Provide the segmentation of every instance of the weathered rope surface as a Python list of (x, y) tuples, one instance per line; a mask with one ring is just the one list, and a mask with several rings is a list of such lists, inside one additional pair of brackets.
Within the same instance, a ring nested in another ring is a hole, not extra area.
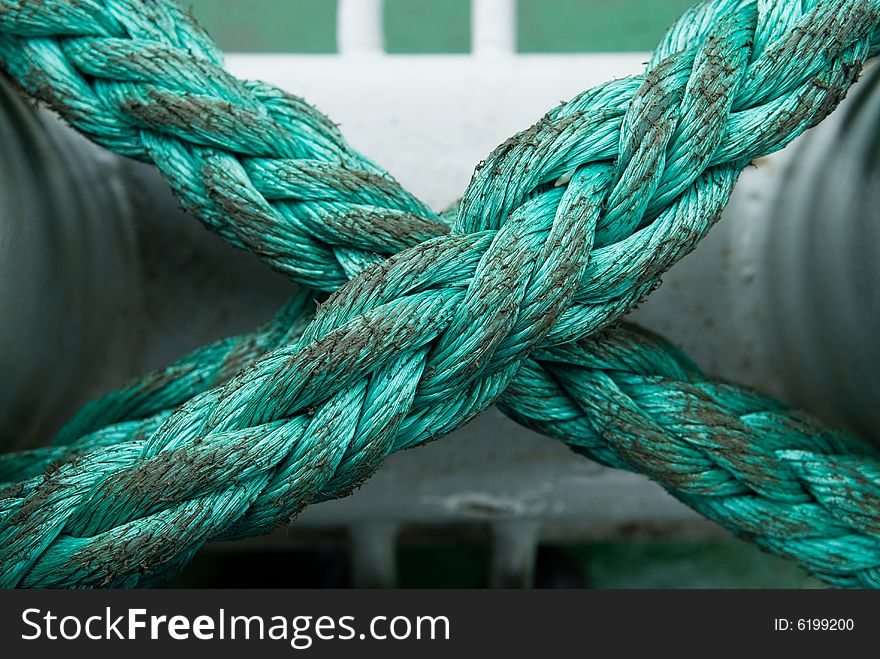
[[(365, 272), (331, 298), (295, 345), (280, 347), (256, 360), (223, 387), (205, 390), (176, 411), (97, 430), (100, 448), (8, 489), (0, 504), (0, 575), (5, 585), (132, 585), (148, 583), (179, 567), (206, 539), (263, 533), (314, 501), (342, 494), (372, 473), (387, 453), (440, 435), (468, 420), (500, 395), (513, 416), (585, 449), (603, 461), (645, 471), (703, 512), (838, 583), (877, 584), (877, 459), (859, 444), (818, 429), (742, 390), (714, 385), (670, 357), (667, 346), (638, 351), (635, 335), (622, 331), (596, 342), (584, 338), (621, 316), (657, 279), (660, 273), (696, 243), (723, 208), (737, 173), (750, 159), (780, 147), (832, 110), (873, 48), (878, 4), (832, 1), (786, 5), (745, 2), (706, 2), (682, 18), (658, 50), (645, 77), (617, 81), (587, 92), (502, 146), (474, 176), (451, 234), (426, 241)], [(62, 56), (71, 32), (34, 13), (43, 3), (15, 3), (0, 14), (3, 63), (31, 93), (39, 93), (47, 78), (28, 43)], [(595, 367), (595, 355), (627, 345), (611, 366)], [(242, 203), (235, 218), (214, 225), (252, 221)], [(794, 511), (812, 518), (793, 525)], [(626, 389), (642, 377), (644, 388)]]
[[(752, 391), (706, 378), (681, 353), (658, 338), (634, 327), (620, 327), (580, 341), (537, 353), (519, 373), (500, 399), (500, 408), (525, 425), (566, 442), (570, 447), (606, 465), (645, 473), (696, 510), (770, 551), (791, 558), (825, 580), (840, 586), (880, 587), (880, 546), (877, 509), (880, 504), (880, 463), (873, 448), (844, 433), (835, 432)], [(37, 450), (0, 460), (0, 480), (26, 463), (37, 476), (58, 457), (70, 459), (80, 452), (74, 445)], [(150, 419), (109, 427), (83, 439), (88, 450), (132, 441), (132, 425), (148, 433), (169, 416), (164, 412)], [(43, 575), (42, 581), (24, 581), (21, 585), (72, 585), (58, 575)], [(102, 580), (92, 578), (75, 584), (106, 585)], [(151, 575), (142, 576), (141, 586), (151, 583)]]
[(365, 266), (446, 229), (437, 216), (398, 185), (388, 174), (351, 149), (331, 121), (300, 98), (265, 83), (239, 80), (225, 71), (218, 47), (176, 3), (163, 0), (0, 0), (0, 58), (9, 75), (33, 96), (47, 102), (84, 134), (119, 154), (155, 163), (177, 194), (185, 208), (234, 245), (247, 249), (296, 281), (319, 290), (335, 290)]

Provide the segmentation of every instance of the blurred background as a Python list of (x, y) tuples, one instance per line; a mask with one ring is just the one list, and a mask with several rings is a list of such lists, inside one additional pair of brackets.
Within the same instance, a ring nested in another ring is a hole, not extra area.
[[(518, 51), (524, 53), (619, 52), (652, 50), (666, 29), (680, 13), (694, 3), (690, 0), (517, 0)], [(182, 4), (191, 6), (194, 14), (227, 52), (336, 53), (336, 0), (184, 0)], [(384, 0), (384, 27), (387, 52), (403, 54), (432, 53), (467, 53), (470, 48), (470, 0)]]

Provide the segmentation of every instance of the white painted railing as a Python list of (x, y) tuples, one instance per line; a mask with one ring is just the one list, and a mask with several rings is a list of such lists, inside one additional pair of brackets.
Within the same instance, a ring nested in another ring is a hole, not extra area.
[[(383, 0), (337, 0), (337, 48), (340, 55), (351, 56), (375, 55), (384, 52), (383, 17)], [(516, 0), (471, 0), (471, 51), (474, 56), (509, 56), (516, 52)]]

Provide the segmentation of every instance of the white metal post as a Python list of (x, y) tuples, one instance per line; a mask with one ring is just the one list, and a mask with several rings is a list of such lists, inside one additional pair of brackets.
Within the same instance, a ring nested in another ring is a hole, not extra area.
[(516, 0), (472, 0), (471, 11), (472, 39), (472, 53), (476, 56), (512, 56), (516, 51)]
[(340, 55), (378, 55), (384, 51), (383, 24), (383, 0), (338, 0), (337, 9), (337, 49)]

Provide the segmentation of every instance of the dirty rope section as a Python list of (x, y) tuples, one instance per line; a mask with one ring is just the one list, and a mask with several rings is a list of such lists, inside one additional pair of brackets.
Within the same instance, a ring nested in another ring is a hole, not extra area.
[(271, 322), (249, 334), (220, 341), (83, 407), (49, 447), (0, 457), (0, 581), (3, 586), (128, 587), (153, 584), (180, 570), (205, 541), (257, 536), (293, 519), (307, 504), (344, 496), (375, 472), (389, 453), (441, 437), (495, 403), (513, 418), (604, 464), (644, 473), (704, 515), (836, 585), (880, 586), (880, 460), (872, 447), (744, 388), (711, 380), (662, 339), (618, 321), (659, 282), (662, 273), (697, 244), (721, 214), (738, 174), (752, 159), (775, 151), (824, 118), (840, 101), (880, 42), (880, 1), (822, 0), (801, 3), (707, 0), (684, 14), (659, 44), (643, 75), (602, 84), (551, 110), (540, 122), (503, 143), (478, 168), (457, 209), (437, 215), (344, 141), (334, 124), (303, 100), (264, 83), (238, 80), (225, 71), (216, 45), (178, 5), (162, 0), (0, 0), (0, 59), (8, 77), (91, 139), (120, 154), (154, 163), (193, 215), (232, 244), (252, 252), (303, 286)]

